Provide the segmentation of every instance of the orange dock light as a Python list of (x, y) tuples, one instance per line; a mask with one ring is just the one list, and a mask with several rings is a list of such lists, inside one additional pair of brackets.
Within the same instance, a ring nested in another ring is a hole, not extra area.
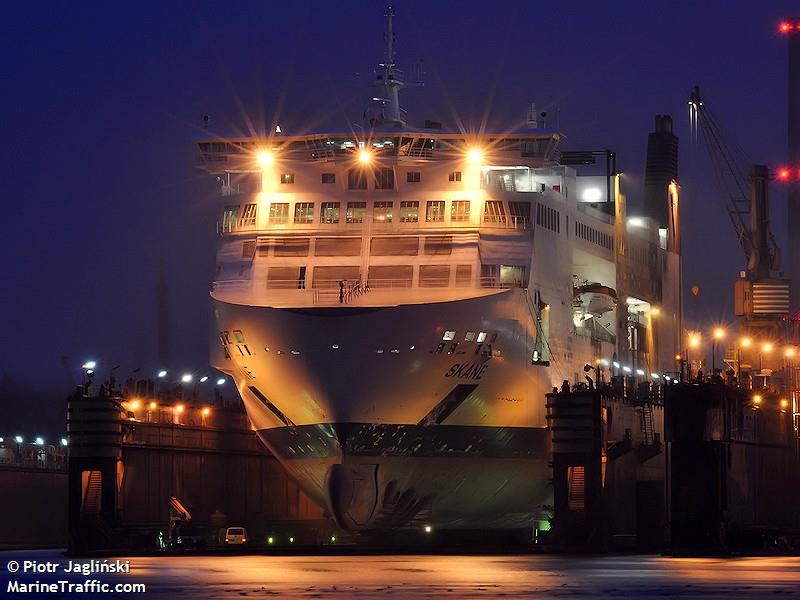
[(175, 412), (179, 414), (183, 413), (185, 409), (185, 407), (183, 404), (179, 404), (175, 406)]
[(468, 162), (474, 165), (482, 164), (483, 158), (483, 151), (478, 147), (473, 147), (468, 150), (467, 157)]
[(138, 399), (133, 399), (130, 403), (130, 408), (132, 411), (136, 411), (140, 409), (141, 405), (141, 401)]
[(367, 148), (362, 148), (358, 153), (358, 161), (363, 165), (367, 165), (371, 163), (372, 159), (372, 153)]
[(149, 403), (148, 407), (151, 411), (156, 409), (157, 407), (157, 406), (156, 402), (153, 401)]
[(211, 412), (209, 407), (204, 407), (201, 412), (203, 416), (207, 416), (210, 415), (210, 411)]
[(760, 394), (756, 394), (752, 396), (752, 401), (755, 406), (759, 406), (761, 403), (763, 398)]
[(264, 149), (259, 151), (256, 156), (258, 164), (262, 167), (267, 167), (271, 166), (274, 162), (274, 155), (272, 151)]

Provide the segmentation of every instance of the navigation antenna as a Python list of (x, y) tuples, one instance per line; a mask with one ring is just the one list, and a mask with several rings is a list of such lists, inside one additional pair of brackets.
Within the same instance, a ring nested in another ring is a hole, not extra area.
[(393, 20), (395, 13), (393, 6), (387, 6), (384, 13), (385, 21), (384, 44), (384, 61), (378, 64), (375, 74), (376, 78), (375, 85), (383, 91), (382, 97), (373, 98), (381, 107), (380, 115), (372, 121), (380, 124), (399, 127), (405, 126), (404, 115), (399, 103), (399, 90), (404, 87), (413, 86), (422, 86), (422, 82), (418, 80), (412, 83), (407, 82), (405, 73), (396, 67), (394, 51), (395, 34), (393, 28)]

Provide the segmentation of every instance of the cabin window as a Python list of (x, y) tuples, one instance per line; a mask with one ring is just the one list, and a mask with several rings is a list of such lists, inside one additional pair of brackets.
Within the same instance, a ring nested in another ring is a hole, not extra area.
[(270, 206), (269, 222), (272, 224), (282, 224), (288, 222), (289, 203), (280, 203), (272, 202)]
[(305, 289), (305, 279), (304, 267), (292, 266), (294, 267), (270, 267), (268, 271), (266, 285), (267, 289)]
[(419, 183), (421, 180), (421, 173), (418, 171), (410, 171), (408, 172), (407, 173), (407, 183)]
[(400, 209), (399, 218), (402, 223), (418, 222), (419, 218), (419, 201), (400, 201)]
[(281, 184), (294, 184), (295, 182), (295, 174), (293, 173), (282, 173), (280, 178)]
[(395, 256), (399, 255), (410, 256), (414, 256), (418, 255), (419, 243), (419, 238), (415, 236), (398, 236), (394, 237), (373, 237), (370, 244), (370, 256)]
[(347, 202), (346, 219), (346, 223), (353, 224), (363, 223), (366, 212), (366, 202)]
[(421, 265), (419, 268), (419, 287), (449, 287), (450, 265)]
[(256, 224), (256, 214), (257, 206), (254, 202), (250, 204), (245, 204), (243, 212), (239, 223), (240, 227), (254, 227)]
[(339, 281), (346, 281), (355, 282), (360, 280), (360, 267), (356, 265), (351, 266), (315, 266), (313, 272), (313, 277), (312, 288), (321, 289), (339, 289)]
[(430, 236), (425, 238), (424, 247), (424, 255), (448, 255), (452, 254), (453, 236)]
[(458, 222), (470, 221), (470, 201), (453, 201), (451, 204), (451, 221)]
[(444, 222), (445, 201), (428, 201), (426, 208), (426, 222)]
[(506, 224), (506, 216), (502, 201), (487, 200), (485, 205), (484, 222), (489, 223)]
[(236, 231), (238, 224), (238, 218), (240, 207), (239, 205), (229, 205), (224, 208), (222, 217), (221, 228), (223, 233)]
[(348, 171), (348, 189), (353, 190), (367, 190), (367, 182), (366, 171), (362, 169), (352, 169)]
[(413, 265), (370, 265), (368, 273), (368, 286), (373, 289), (402, 288), (409, 288), (412, 286), (413, 274)]
[(255, 257), (256, 247), (256, 241), (254, 240), (243, 241), (242, 252), (242, 258), (247, 259), (251, 259)]
[(340, 213), (340, 202), (321, 202), (320, 223), (331, 224), (339, 223)]
[(487, 334), (486, 332), (479, 332), (477, 336), (476, 340), (478, 343), (482, 343), (486, 340)]
[(334, 238), (320, 237), (316, 239), (315, 252), (315, 256), (359, 256), (361, 253), (361, 237)]
[(460, 171), (454, 171), (449, 173), (448, 178), (449, 182), (461, 182), (462, 180), (462, 172)]
[(322, 173), (321, 176), (321, 180), (322, 184), (335, 184), (336, 180), (335, 173)]
[(442, 340), (445, 341), (451, 341), (455, 339), (456, 331), (452, 330), (447, 330), (446, 332), (445, 330)]
[(313, 223), (314, 219), (314, 203), (299, 202), (295, 204), (294, 221), (295, 224), (304, 224)]
[(374, 203), (373, 218), (373, 222), (378, 223), (391, 223), (392, 221), (393, 201), (377, 201)]
[(455, 287), (471, 287), (472, 283), (472, 265), (469, 264), (465, 265), (457, 265), (456, 270)]
[(392, 168), (386, 168), (382, 167), (374, 169), (375, 185), (375, 189), (380, 190), (394, 190), (394, 172)]
[(465, 335), (464, 341), (471, 342), (475, 340), (476, 332), (468, 331)]
[(301, 238), (278, 238), (272, 241), (273, 247), (274, 248), (273, 255), (277, 257), (286, 256), (308, 256), (310, 243), (310, 238), (305, 237)]

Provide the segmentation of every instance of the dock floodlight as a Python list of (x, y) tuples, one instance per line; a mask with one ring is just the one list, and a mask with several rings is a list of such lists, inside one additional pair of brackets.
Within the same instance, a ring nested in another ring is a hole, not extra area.
[(784, 398), (780, 400), (780, 405), (781, 409), (785, 409), (788, 408), (789, 404), (788, 400)]
[(627, 366), (623, 366), (623, 371), (627, 373), (631, 373), (632, 370), (631, 367)]
[(713, 337), (718, 340), (724, 338), (726, 334), (726, 333), (725, 329), (721, 327), (718, 327), (714, 329), (713, 333)]
[(755, 394), (752, 399), (753, 403), (753, 404), (757, 406), (761, 404), (762, 400), (762, 396), (759, 394)]
[(791, 177), (791, 170), (786, 167), (782, 167), (777, 169), (776, 173), (776, 177), (779, 181), (784, 182), (788, 181)]
[(87, 375), (92, 376), (93, 376), (95, 372), (94, 369), (87, 369), (86, 372)]
[(659, 379), (659, 377), (660, 377), (658, 373), (651, 373), (651, 377), (654, 379)]
[(224, 385), (226, 381), (225, 378), (219, 378), (216, 382), (217, 385)]
[(41, 437), (36, 437), (35, 439), (35, 443), (38, 445), (43, 445), (44, 443), (44, 439)]
[(209, 407), (204, 407), (202, 410), (202, 414), (203, 416), (207, 416), (210, 415), (210, 411), (211, 412)]
[(200, 382), (203, 383), (207, 381), (209, 377), (208, 376), (204, 376), (200, 378)]
[(141, 401), (138, 399), (133, 399), (130, 403), (130, 409), (133, 411), (139, 410), (141, 406)]
[(168, 372), (166, 370), (162, 370), (157, 373), (158, 378), (162, 378), (166, 377)]
[(68, 440), (65, 438), (61, 438), (60, 442), (62, 446), (65, 446), (65, 448), (68, 444)]
[(432, 527), (430, 524), (426, 524), (424, 527), (424, 532), (428, 534), (432, 533), (433, 528)]
[(152, 401), (151, 401), (148, 406), (149, 410), (154, 410), (158, 407), (157, 406), (156, 402)]
[(636, 374), (641, 376), (645, 375), (645, 371), (642, 369), (636, 369)]
[(190, 374), (184, 374), (183, 376), (182, 374), (181, 381), (184, 383), (188, 383), (192, 381), (192, 375)]
[(610, 363), (609, 362), (607, 359), (600, 359), (600, 364), (603, 366), (608, 367)]
[(614, 368), (619, 369), (620, 367), (620, 363), (616, 361), (615, 360), (612, 364)]
[(795, 357), (796, 353), (796, 351), (794, 347), (789, 346), (785, 348), (784, 352), (784, 356), (787, 358), (791, 358)]
[(22, 437), (22, 436), (17, 435), (16, 437), (15, 435), (15, 442), (19, 444), (22, 444), (24, 440)]
[(179, 404), (175, 406), (175, 412), (179, 414), (183, 413), (185, 409), (185, 407), (183, 404)]
[(97, 364), (95, 360), (89, 360), (84, 363), (83, 362), (82, 368), (87, 370), (91, 370), (95, 369)]
[(774, 348), (773, 344), (769, 342), (767, 342), (762, 345), (762, 352), (766, 354), (768, 354), (772, 352)]
[(2, 437), (0, 437), (0, 443), (3, 443), (4, 442), (4, 438)]
[(740, 346), (744, 348), (747, 348), (751, 346), (752, 342), (751, 338), (747, 337), (745, 337), (740, 340)]

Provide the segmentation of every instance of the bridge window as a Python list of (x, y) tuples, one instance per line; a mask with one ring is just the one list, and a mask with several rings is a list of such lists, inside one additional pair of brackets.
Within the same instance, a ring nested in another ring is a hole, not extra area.
[(509, 211), (511, 224), (516, 228), (520, 228), (524, 229), (529, 226), (530, 220), (531, 205), (527, 202), (509, 202)]
[(393, 201), (377, 201), (374, 203), (373, 218), (373, 222), (378, 223), (391, 223), (392, 221)]
[(426, 222), (444, 222), (445, 201), (428, 201), (426, 208)]
[(504, 207), (502, 201), (488, 200), (486, 202), (484, 216), (484, 222), (489, 223), (506, 224), (506, 217)]
[(445, 341), (451, 341), (455, 339), (456, 331), (452, 330), (447, 330), (446, 332), (445, 330), (442, 340)]
[(454, 171), (449, 173), (448, 178), (449, 182), (461, 182), (462, 180), (462, 172), (460, 171)]
[(257, 206), (254, 202), (249, 204), (245, 204), (244, 207), (239, 225), (242, 227), (254, 227), (256, 224), (256, 214)]
[(394, 172), (392, 168), (386, 168), (382, 167), (374, 169), (375, 185), (375, 189), (382, 190), (390, 190), (394, 189)]
[(369, 267), (368, 282), (368, 286), (373, 289), (404, 288), (409, 288), (412, 286), (413, 272), (413, 266), (409, 265), (395, 265), (377, 266), (373, 265)]
[(451, 221), (458, 222), (469, 221), (470, 217), (470, 201), (453, 201), (451, 205)]
[(282, 172), (280, 182), (281, 180), (281, 184), (294, 184), (295, 182), (295, 174), (293, 173), (283, 173)]
[(313, 277), (312, 288), (319, 289), (338, 289), (339, 285), (339, 281), (347, 281), (354, 282), (360, 280), (360, 267), (356, 265), (352, 266), (315, 266), (313, 272)]
[(222, 232), (231, 232), (236, 231), (238, 224), (238, 218), (240, 207), (239, 205), (229, 205), (224, 208), (223, 212), (221, 225), (222, 227)]
[(340, 213), (340, 202), (324, 202), (321, 204), (320, 223), (333, 224), (339, 223)]
[(322, 184), (335, 184), (336, 180), (335, 173), (322, 173), (321, 176), (321, 180)]
[(269, 222), (272, 224), (281, 224), (288, 223), (288, 219), (289, 203), (284, 203), (272, 202), (270, 206)]
[(295, 224), (304, 224), (313, 223), (314, 219), (314, 203), (299, 202), (295, 204), (294, 221)]
[(406, 222), (404, 223), (412, 222), (416, 223), (419, 219), (419, 201), (400, 201), (400, 222)]
[(421, 173), (418, 171), (410, 171), (408, 172), (407, 173), (407, 183), (419, 183), (421, 180)]
[(366, 202), (347, 202), (346, 219), (346, 223), (354, 224), (363, 223), (366, 212)]
[(365, 170), (361, 169), (352, 169), (348, 171), (348, 189), (353, 190), (367, 190), (367, 179)]
[(274, 252), (273, 253), (275, 257), (284, 256), (308, 256), (310, 243), (310, 238), (305, 237), (303, 238), (278, 238), (273, 241)]

